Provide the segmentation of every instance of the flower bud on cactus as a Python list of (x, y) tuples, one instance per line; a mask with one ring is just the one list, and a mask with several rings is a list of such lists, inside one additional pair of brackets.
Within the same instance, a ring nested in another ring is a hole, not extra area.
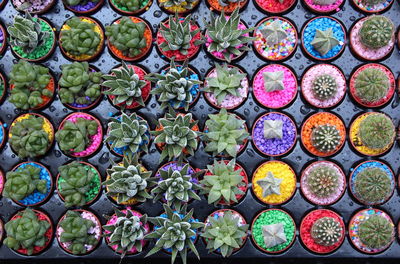
[(341, 136), (339, 130), (334, 125), (326, 124), (327, 125), (322, 125), (315, 127), (312, 131), (311, 140), (312, 144), (318, 151), (326, 153), (333, 151), (339, 146), (341, 140)]
[(362, 144), (372, 149), (376, 149), (380, 150), (385, 148), (393, 142), (396, 134), (394, 125), (392, 121), (389, 117), (384, 114), (380, 113), (370, 113), (366, 118), (361, 121), (359, 128), (359, 135)]
[(312, 87), (312, 91), (315, 97), (316, 97), (321, 100), (327, 100), (331, 98), (336, 94), (338, 89), (336, 79), (332, 76), (328, 74), (323, 74), (318, 76), (313, 80)]
[(339, 44), (339, 41), (334, 37), (332, 28), (329, 28), (324, 31), (317, 29), (316, 30), (315, 36), (311, 44), (318, 53), (323, 56), (327, 54), (332, 48)]
[(359, 32), (360, 36), (360, 39), (363, 44), (369, 48), (374, 49), (378, 49), (384, 47), (389, 44), (393, 37), (394, 31), (394, 26), (392, 21), (388, 18), (384, 16), (380, 15), (371, 16), (366, 19), (363, 24)]
[(382, 69), (369, 67), (363, 70), (358, 74), (355, 80), (355, 88), (356, 96), (365, 102), (372, 103), (376, 102), (382, 99), (387, 93), (390, 87), (390, 82), (388, 77)]
[(317, 244), (324, 246), (330, 246), (334, 245), (340, 241), (343, 235), (343, 229), (339, 221), (334, 218), (330, 217), (324, 217), (319, 219), (312, 225), (311, 230), (311, 236)]
[(391, 179), (383, 169), (376, 167), (368, 167), (359, 172), (356, 177), (354, 184), (356, 195), (361, 200), (371, 204), (378, 203), (384, 201), (393, 191)]
[(360, 223), (358, 231), (360, 241), (368, 247), (372, 249), (380, 249), (388, 245), (392, 241), (394, 234), (394, 226), (389, 220), (384, 217), (380, 215), (371, 215), (367, 219)]
[(311, 193), (316, 196), (320, 198), (325, 198), (329, 197), (334, 194), (337, 190), (339, 186), (339, 178), (340, 176), (337, 171), (329, 166), (323, 165), (312, 169), (307, 177), (306, 184)]

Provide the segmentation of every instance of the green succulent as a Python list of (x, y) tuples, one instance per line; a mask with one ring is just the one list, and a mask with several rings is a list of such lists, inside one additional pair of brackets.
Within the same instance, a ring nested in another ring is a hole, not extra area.
[(343, 229), (340, 222), (336, 219), (332, 217), (322, 217), (313, 223), (311, 230), (311, 236), (317, 244), (328, 247), (334, 245), (340, 241), (343, 236)]
[(369, 204), (374, 204), (379, 203), (386, 199), (393, 191), (392, 181), (389, 175), (382, 169), (378, 167), (369, 167), (364, 169), (358, 173), (355, 179), (354, 186), (356, 194), (361, 200), (366, 202)]
[(98, 241), (94, 232), (89, 230), (93, 228), (97, 225), (93, 221), (83, 218), (79, 212), (75, 211), (69, 210), (63, 219), (59, 224), (63, 230), (60, 235), (60, 243), (66, 243), (68, 248), (74, 255), (78, 255), (87, 253), (87, 245), (95, 246)]
[(200, 0), (168, 0), (164, 2), (161, 1), (159, 2), (160, 6), (167, 7), (179, 7), (189, 10), (193, 9), (199, 1)]
[(334, 169), (329, 166), (325, 165), (321, 165), (312, 169), (306, 179), (306, 184), (311, 193), (316, 196), (320, 198), (328, 198), (336, 192), (339, 187), (339, 182), (340, 174)]
[[(84, 6), (90, 1), (88, 0), (62, 0), (63, 3), (68, 6), (75, 6), (79, 5), (80, 6)], [(100, 1), (98, 0), (89, 0), (91, 1), (90, 2), (94, 3), (98, 3)]]
[(36, 190), (44, 194), (47, 192), (47, 180), (40, 180), (40, 175), (41, 169), (32, 165), (28, 165), (24, 167), (18, 167), (15, 171), (11, 171), (7, 172), (6, 177), (6, 181), (4, 185), (3, 196), (11, 199), (15, 201), (20, 201), (32, 194)]
[(214, 165), (207, 165), (207, 171), (211, 173), (210, 175), (206, 174), (201, 181), (203, 188), (200, 194), (207, 194), (208, 198), (208, 203), (216, 205), (222, 201), (227, 204), (235, 203), (238, 202), (236, 196), (245, 194), (239, 187), (245, 186), (242, 175), (241, 176), (242, 169), (235, 170), (236, 164), (236, 160), (234, 159), (226, 163), (223, 161), (219, 161), (214, 160)]
[(81, 18), (74, 16), (65, 23), (70, 29), (61, 31), (60, 44), (63, 49), (69, 54), (76, 56), (88, 55), (90, 56), (96, 54), (98, 48), (101, 44), (101, 37), (99, 33), (95, 31), (96, 25), (82, 20)]
[(390, 87), (390, 82), (388, 77), (386, 73), (381, 69), (373, 67), (370, 67), (363, 70), (359, 73), (355, 79), (355, 93), (357, 97), (366, 102), (371, 103), (377, 102), (385, 97)]
[(184, 108), (186, 112), (195, 98), (192, 93), (195, 88), (198, 91), (194, 86), (203, 83), (197, 79), (192, 79), (192, 74), (188, 66), (188, 62), (186, 60), (182, 66), (176, 66), (174, 61), (171, 59), (170, 67), (164, 72), (160, 74), (156, 73), (152, 73), (146, 76), (145, 78), (150, 81), (156, 83), (156, 87), (150, 92), (157, 96), (157, 100), (161, 103), (161, 109), (167, 108), (167, 107), (171, 106), (175, 109)]
[(102, 72), (92, 72), (87, 62), (75, 62), (71, 64), (65, 64), (61, 66), (62, 70), (62, 74), (59, 81), (60, 90), (59, 91), (59, 95), (62, 103), (67, 104), (71, 104), (75, 103), (83, 105), (87, 105), (93, 103), (101, 94), (101, 82)]
[(388, 18), (382, 15), (374, 15), (368, 17), (363, 23), (359, 32), (361, 42), (369, 48), (374, 49), (378, 49), (387, 46), (393, 37), (394, 31), (394, 26), (392, 21)]
[(245, 142), (249, 135), (245, 128), (245, 121), (238, 118), (233, 114), (228, 113), (226, 109), (222, 108), (218, 114), (208, 114), (209, 118), (205, 124), (207, 128), (207, 132), (203, 134), (203, 139), (207, 144), (205, 148), (205, 152), (212, 152), (213, 155), (217, 155), (222, 153), (228, 155), (232, 157), (236, 157), (237, 153), (237, 147)]
[(116, 197), (117, 203), (121, 204), (131, 199), (133, 199), (138, 202), (143, 202), (153, 197), (148, 193), (148, 189), (155, 185), (155, 178), (150, 177), (153, 172), (144, 169), (143, 165), (139, 163), (139, 156), (124, 155), (122, 163), (117, 163), (112, 160), (112, 167), (106, 171), (109, 177), (103, 184), (107, 187), (107, 195), (111, 197)]
[(202, 91), (212, 93), (216, 97), (218, 104), (221, 104), (228, 94), (229, 95), (237, 97), (241, 97), (239, 90), (242, 86), (241, 81), (246, 78), (246, 74), (240, 72), (237, 67), (230, 67), (226, 64), (222, 65), (215, 63), (215, 76), (211, 76), (206, 78), (207, 84)]
[(142, 54), (141, 50), (147, 46), (146, 38), (144, 35), (145, 29), (146, 31), (146, 26), (144, 22), (136, 22), (132, 21), (130, 17), (125, 16), (120, 19), (119, 23), (114, 23), (111, 25), (106, 27), (106, 31), (105, 33), (108, 38), (108, 41), (126, 56), (131, 57), (135, 57)]
[(204, 227), (204, 223), (200, 222), (193, 218), (193, 208), (186, 214), (187, 205), (185, 205), (178, 211), (174, 211), (164, 203), (165, 214), (157, 217), (149, 217), (149, 221), (155, 225), (154, 231), (144, 237), (147, 239), (155, 239), (156, 243), (146, 256), (146, 257), (154, 254), (162, 249), (169, 250), (172, 252), (171, 259), (171, 263), (174, 263), (178, 253), (180, 254), (183, 264), (187, 263), (186, 259), (188, 248), (199, 258), (200, 258), (192, 239), (192, 238), (196, 236), (198, 230)]
[(361, 140), (362, 144), (372, 149), (379, 149), (377, 150), (383, 149), (390, 145), (394, 140), (396, 134), (394, 126), (392, 121), (389, 117), (384, 114), (380, 113), (372, 113), (367, 115), (367, 117), (360, 122), (360, 124), (358, 133)]
[(277, 19), (276, 19), (271, 23), (267, 25), (267, 26), (260, 30), (262, 35), (265, 39), (268, 46), (274, 46), (280, 44), (283, 40), (287, 38), (288, 35), (283, 27), (283, 24), (281, 20)]
[(39, 106), (44, 102), (42, 97), (53, 97), (53, 92), (46, 88), (50, 82), (51, 76), (48, 68), (38, 65), (32, 64), (21, 59), (17, 64), (13, 64), (12, 69), (9, 75), (10, 79), (10, 84), (14, 86), (10, 93), (11, 93), (9, 100), (16, 107), (25, 110), (33, 109)]
[(389, 220), (384, 217), (380, 215), (372, 215), (362, 222), (360, 224), (358, 229), (358, 233), (360, 241), (368, 247), (372, 249), (379, 249), (384, 247), (391, 243), (392, 239), (394, 235), (394, 226)]
[(112, 0), (112, 1), (119, 9), (130, 12), (135, 12), (143, 8), (144, 3), (149, 2), (145, 0)]
[(333, 34), (333, 28), (329, 28), (325, 30), (316, 29), (315, 37), (314, 38), (311, 43), (310, 43), (319, 54), (323, 56), (325, 55), (337, 45), (341, 42), (338, 41)]
[(49, 134), (43, 129), (44, 119), (45, 118), (33, 115), (29, 115), (28, 118), (22, 119), (15, 123), (15, 125), (10, 128), (10, 134), (13, 135), (9, 138), (9, 142), (12, 148), (17, 154), (21, 159), (28, 158), (32, 158), (44, 155), (50, 147), (51, 143)]
[(265, 71), (262, 73), (264, 84), (264, 88), (267, 93), (271, 92), (284, 90), (285, 88), (283, 81), (284, 81), (284, 72), (283, 70), (281, 71), (275, 71), (271, 72)]
[(338, 86), (335, 77), (332, 76), (328, 74), (323, 74), (318, 76), (313, 80), (311, 89), (314, 96), (321, 100), (327, 100), (333, 98), (338, 91)]
[(336, 126), (328, 124), (324, 125), (320, 125), (316, 127), (312, 130), (311, 139), (312, 144), (317, 150), (321, 152), (328, 153), (333, 151), (337, 149), (340, 144), (342, 138), (339, 131)]
[(96, 135), (98, 128), (98, 123), (94, 120), (90, 120), (80, 117), (74, 122), (70, 121), (71, 120), (66, 120), (62, 128), (56, 132), (55, 137), (58, 143), (61, 150), (68, 153), (76, 153), (84, 151), (88, 147), (90, 143), (90, 136)]

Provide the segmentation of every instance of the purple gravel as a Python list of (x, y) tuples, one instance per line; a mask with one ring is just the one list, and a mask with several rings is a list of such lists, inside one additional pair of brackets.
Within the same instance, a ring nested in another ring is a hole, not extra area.
[[(290, 118), (284, 115), (276, 113), (270, 113), (261, 117), (258, 120), (254, 128), (252, 137), (254, 143), (257, 147), (263, 154), (270, 155), (281, 155), (288, 151), (292, 147), (295, 142), (296, 138), (296, 129), (292, 122)], [(265, 120), (283, 120), (283, 135), (282, 139), (275, 139), (277, 138), (269, 139), (265, 139), (264, 136), (263, 129)]]
[(76, 11), (78, 11), (83, 12), (88, 11), (94, 8), (98, 3), (95, 3), (90, 1), (88, 2), (84, 5), (68, 6), (72, 9)]
[(4, 39), (4, 37), (3, 30), (0, 30), (0, 48), (3, 43)]

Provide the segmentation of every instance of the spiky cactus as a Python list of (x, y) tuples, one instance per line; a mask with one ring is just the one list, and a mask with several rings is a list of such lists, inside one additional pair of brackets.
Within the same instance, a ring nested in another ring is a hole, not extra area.
[(361, 42), (369, 48), (374, 49), (378, 49), (384, 47), (389, 44), (392, 39), (394, 32), (394, 26), (392, 21), (388, 18), (382, 15), (375, 15), (367, 18), (364, 22), (359, 32)]
[(311, 139), (312, 144), (317, 150), (321, 152), (328, 153), (335, 150), (339, 146), (341, 139), (340, 131), (333, 125), (328, 124), (324, 125), (320, 125), (316, 127), (312, 130)]
[(385, 148), (393, 142), (396, 134), (394, 125), (392, 121), (389, 117), (384, 114), (380, 113), (372, 113), (367, 115), (367, 117), (361, 121), (359, 128), (359, 136), (363, 145), (367, 146), (368, 148), (381, 150)]
[(328, 74), (323, 74), (316, 77), (315, 78), (312, 83), (312, 91), (315, 97), (316, 97), (321, 100), (327, 100), (331, 98), (336, 94), (338, 90), (338, 86), (335, 77), (332, 76)]
[(340, 241), (343, 235), (343, 229), (339, 221), (332, 217), (323, 217), (314, 222), (311, 228), (311, 236), (317, 244), (324, 246), (330, 246), (334, 245)]
[(164, 2), (162, 1), (159, 2), (160, 6), (169, 7), (181, 7), (185, 9), (189, 10), (193, 9), (199, 0), (168, 0)]
[(392, 193), (393, 189), (391, 178), (389, 176), (384, 170), (378, 167), (368, 167), (359, 172), (356, 177), (354, 184), (356, 195), (360, 199), (370, 204), (378, 203), (383, 201)]
[(370, 67), (363, 70), (359, 73), (355, 79), (355, 92), (356, 96), (362, 100), (362, 101), (372, 103), (377, 102), (383, 98), (387, 93), (390, 87), (390, 82), (388, 77), (386, 73), (382, 69), (373, 67)]
[(329, 166), (325, 165), (321, 165), (312, 169), (307, 177), (306, 184), (311, 193), (316, 196), (320, 198), (325, 198), (329, 197), (334, 194), (337, 190), (339, 186), (339, 178), (340, 176), (337, 171)]
[(387, 219), (381, 215), (372, 215), (365, 220), (361, 222), (358, 229), (358, 233), (360, 241), (368, 247), (372, 249), (380, 249), (387, 246), (392, 240), (394, 235), (394, 227), (392, 223)]
[(325, 30), (316, 29), (315, 37), (311, 43), (311, 44), (318, 53), (323, 56), (327, 54), (334, 47), (339, 44), (339, 41), (334, 37), (332, 28), (329, 28)]

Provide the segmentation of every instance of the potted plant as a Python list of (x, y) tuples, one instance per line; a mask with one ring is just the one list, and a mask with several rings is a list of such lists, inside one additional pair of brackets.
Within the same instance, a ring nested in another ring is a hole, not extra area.
[(343, 195), (346, 189), (346, 176), (341, 168), (336, 164), (330, 161), (315, 161), (308, 165), (302, 172), (300, 182), (300, 187), (303, 194), (307, 200), (314, 204), (319, 205), (330, 205), (336, 203)]
[(281, 14), (286, 12), (292, 8), (297, 2), (297, 0), (255, 0), (255, 6), (262, 11), (266, 13), (273, 14)]
[(369, 13), (382, 13), (385, 11), (390, 8), (394, 1), (392, 0), (353, 0), (352, 3), (359, 9), (364, 12)]
[(110, 6), (115, 10), (120, 13), (124, 15), (133, 15), (141, 13), (149, 9), (152, 4), (152, 0), (109, 0)]
[(340, 150), (343, 145), (345, 141), (346, 135), (346, 129), (344, 124), (342, 120), (337, 116), (331, 113), (327, 112), (322, 112), (311, 115), (303, 124), (301, 130), (301, 140), (304, 147), (312, 154), (316, 156), (323, 157), (330, 156), (336, 154)]
[(373, 208), (364, 209), (356, 213), (351, 219), (348, 227), (350, 240), (357, 249), (363, 253), (370, 254), (376, 254), (384, 251), (391, 245), (394, 240), (395, 232), (395, 228), (392, 219), (388, 214), (381, 210)]
[(123, 156), (127, 154), (134, 154), (143, 152), (147, 153), (150, 142), (150, 128), (146, 120), (139, 116), (135, 113), (128, 115), (123, 112), (120, 116), (116, 118), (111, 118), (108, 126), (107, 135), (104, 142), (108, 144), (111, 150), (116, 154), (120, 156)]
[(154, 142), (157, 148), (161, 151), (160, 162), (166, 159), (169, 161), (176, 159), (179, 161), (186, 160), (188, 155), (193, 156), (197, 149), (199, 141), (199, 132), (198, 121), (194, 121), (193, 117), (191, 113), (184, 114), (180, 113), (176, 114), (172, 109), (169, 113), (166, 113), (165, 117), (160, 119), (155, 131), (151, 131), (151, 134), (155, 136)]
[(395, 177), (393, 172), (388, 165), (382, 162), (374, 160), (369, 161), (365, 161), (360, 164), (351, 172), (349, 185), (352, 195), (361, 203), (367, 205), (375, 205), (382, 204), (389, 200), (393, 193), (395, 188)]
[[(5, 28), (1, 22), (0, 23), (0, 56), (6, 50), (7, 46), (7, 32)], [(3, 2), (6, 2), (6, 0), (3, 0)], [(1, 2), (0, 4), (1, 6)]]
[(140, 107), (144, 107), (146, 102), (150, 96), (151, 84), (149, 81), (144, 78), (148, 73), (141, 67), (134, 65), (128, 65), (122, 60), (122, 66), (112, 69), (110, 74), (102, 76), (104, 80), (102, 86), (108, 88), (102, 92), (107, 95), (113, 105), (116, 107), (124, 109), (134, 109)]
[(14, 17), (13, 23), (9, 25), (7, 29), (9, 33), (10, 40), (9, 42), (13, 52), (18, 58), (27, 60), (28, 61), (37, 61), (46, 60), (54, 52), (56, 45), (55, 33), (52, 25), (44, 19), (36, 17), (32, 17), (27, 11), (24, 16), (16, 14)]
[(139, 161), (139, 156), (137, 155), (132, 156), (128, 154), (123, 157), (123, 162), (117, 163), (111, 160), (111, 168), (107, 169), (107, 179), (103, 183), (106, 189), (107, 196), (119, 204), (126, 205), (126, 204), (131, 205), (144, 202), (148, 199), (154, 198), (149, 194), (148, 190), (156, 184), (156, 177), (151, 177), (152, 171), (147, 170)]
[(295, 98), (297, 94), (297, 79), (293, 71), (287, 67), (283, 65), (275, 64), (271, 64), (265, 66), (258, 70), (253, 79), (253, 93), (256, 100), (259, 103), (264, 107), (276, 109), (285, 107), (291, 103)]
[(7, 235), (4, 241), (4, 245), (21, 254), (29, 256), (39, 254), (47, 248), (51, 241), (53, 233), (53, 226), (50, 218), (43, 212), (27, 208), (27, 209), (17, 212), (5, 225), (5, 230)]
[(162, 249), (172, 255), (171, 262), (174, 263), (178, 252), (184, 264), (186, 264), (186, 257), (189, 248), (200, 259), (199, 255), (194, 244), (196, 240), (198, 231), (204, 227), (204, 223), (201, 222), (193, 217), (193, 208), (188, 213), (186, 212), (187, 208), (186, 204), (178, 211), (173, 211), (168, 205), (164, 204), (162, 208), (166, 211), (157, 217), (149, 217), (148, 220), (155, 226), (152, 232), (145, 236), (146, 239), (154, 239), (156, 242), (153, 248), (148, 253), (146, 257), (154, 254)]
[(56, 228), (56, 237), (58, 242), (62, 249), (71, 254), (76, 255), (80, 255), (87, 254), (93, 251), (99, 243), (101, 239), (101, 225), (99, 220), (96, 215), (89, 211), (85, 210), (77, 209), (79, 210), (68, 210), (60, 219)]
[(248, 178), (246, 173), (242, 166), (237, 163), (235, 159), (229, 161), (225, 160), (217, 161), (215, 159), (213, 165), (207, 165), (207, 169), (202, 180), (200, 182), (202, 186), (201, 194), (205, 194), (207, 197), (208, 204), (221, 205), (232, 205), (237, 203), (245, 196), (248, 186)]
[(221, 1), (215, 0), (207, 0), (206, 3), (212, 11), (222, 12), (222, 11), (226, 14), (230, 14), (235, 11), (234, 10), (238, 8), (242, 11), (244, 9), (248, 2), (248, 0), (219, 0)]
[[(5, 180), (5, 176), (3, 171), (0, 167), (0, 194), (1, 196), (3, 191)], [(0, 237), (0, 241), (1, 243), (1, 239)]]
[(290, 117), (285, 114), (276, 112), (269, 112), (259, 117), (255, 122), (253, 126), (252, 133), (252, 137), (253, 143), (257, 150), (263, 154), (269, 156), (278, 156), (287, 154), (294, 146), (296, 142), (297, 135), (296, 124)]
[[(7, 0), (1, 0), (0, 3), (0, 9), (2, 9), (5, 5), (7, 2)], [(0, 239), (0, 241), (1, 241), (1, 240)]]
[(243, 151), (248, 141), (249, 133), (246, 125), (245, 120), (243, 120), (235, 114), (228, 113), (226, 109), (222, 108), (219, 113), (215, 114), (208, 114), (209, 119), (206, 121), (202, 140), (203, 140), (206, 145), (204, 149), (207, 152), (211, 152), (214, 156), (218, 155), (225, 156), (236, 157), (239, 152)]
[(150, 231), (150, 226), (147, 222), (147, 215), (134, 210), (128, 207), (127, 209), (121, 210), (114, 208), (115, 213), (111, 216), (104, 216), (107, 220), (106, 225), (103, 225), (104, 232), (103, 234), (109, 247), (113, 249), (117, 253), (121, 254), (121, 258), (128, 254), (133, 254), (142, 252), (143, 247), (148, 243), (144, 238)]
[(24, 11), (28, 12), (32, 14), (43, 14), (47, 12), (54, 6), (56, 1), (54, 0), (41, 0), (37, 1), (33, 0), (13, 0), (11, 1), (14, 7), (17, 11)]
[(294, 194), (296, 190), (296, 175), (292, 168), (287, 164), (281, 161), (268, 161), (263, 163), (257, 168), (253, 174), (252, 181), (252, 189), (256, 197), (262, 202), (266, 204), (273, 205), (277, 205), (282, 204), (288, 201)]
[(7, 81), (5, 76), (3, 72), (1, 70), (0, 73), (0, 103), (2, 103), (4, 98), (5, 98), (6, 93), (7, 89)]
[(333, 211), (326, 209), (318, 209), (310, 212), (302, 219), (300, 227), (300, 237), (302, 241), (306, 248), (315, 253), (320, 254), (327, 254), (332, 252), (339, 248), (343, 242), (345, 238), (345, 225), (343, 220), (341, 216)]
[(201, 234), (207, 246), (206, 247), (209, 251), (209, 253), (214, 252), (220, 253), (224, 258), (229, 256), (233, 253), (239, 250), (244, 244), (246, 242), (248, 229), (249, 226), (243, 216), (239, 213), (233, 210), (229, 209), (222, 209), (213, 212), (206, 218), (205, 222), (205, 226)]
[(64, 201), (65, 207), (80, 206), (87, 205), (91, 203), (99, 196), (101, 189), (101, 176), (98, 170), (92, 165), (86, 162), (80, 161), (75, 161), (59, 167), (58, 169), (59, 173), (57, 176), (56, 183), (58, 194), (62, 201)]
[(61, 28), (59, 36), (59, 44), (61, 52), (69, 59), (76, 61), (86, 61), (95, 59), (100, 54), (103, 49), (104, 43), (104, 34), (103, 30), (98, 22), (92, 18), (86, 17), (80, 17), (74, 16), (65, 22)]
[(43, 116), (39, 114), (33, 113), (24, 114), (16, 118), (11, 124), (8, 137), (10, 146), (15, 153), (22, 159), (27, 158), (32, 158), (39, 157), (45, 155), (50, 148), (53, 143), (54, 139), (54, 130), (52, 125), (48, 119)]
[(285, 251), (290, 248), (294, 241), (296, 237), (296, 226), (294, 221), (292, 217), (286, 212), (280, 209), (268, 209), (262, 211), (254, 217), (251, 227), (251, 237), (254, 243), (258, 249), (266, 253), (275, 254), (281, 253)]
[(223, 11), (217, 18), (211, 11), (210, 16), (210, 22), (203, 21), (206, 27), (205, 38), (206, 36), (206, 43), (205, 43), (207, 52), (214, 58), (218, 60), (227, 61), (229, 64), (232, 60), (236, 60), (243, 56), (246, 51), (250, 50), (249, 45), (255, 38), (250, 37), (250, 33), (255, 28), (247, 28), (244, 22), (240, 20), (239, 8), (236, 8), (229, 18), (227, 17)]
[(152, 34), (151, 27), (143, 19), (136, 17), (129, 16), (131, 17), (123, 17), (115, 21), (110, 25), (106, 27), (107, 44), (109, 49), (114, 56), (121, 60), (128, 61), (136, 61), (141, 59), (150, 53), (152, 45)]
[(21, 206), (35, 206), (44, 203), (51, 194), (53, 183), (52, 176), (49, 170), (42, 164), (35, 162), (23, 162), (14, 167), (12, 170), (6, 173), (6, 181), (4, 185), (3, 196), (12, 200), (17, 204)]
[(0, 119), (0, 150), (2, 149), (5, 144), (7, 139), (6, 138), (6, 132), (5, 128), (7, 125), (2, 123)]
[(329, 108), (337, 106), (341, 102), (344, 97), (346, 93), (346, 79), (342, 71), (336, 66), (329, 64), (317, 64), (310, 67), (304, 74), (301, 81), (301, 91), (303, 96), (309, 104), (317, 108)]
[(345, 27), (336, 19), (332, 17), (324, 16), (319, 16), (321, 17), (316, 17), (307, 22), (302, 31), (302, 43), (303, 49), (308, 56), (315, 60), (321, 60), (323, 61), (336, 59), (343, 51), (345, 47), (346, 39), (346, 34)]
[(4, 231), (4, 225), (2, 220), (0, 218), (0, 242), (2, 242), (5, 232)]
[(329, 13), (338, 12), (343, 4), (345, 0), (304, 0), (305, 5), (306, 3), (307, 8), (314, 12), (318, 14), (325, 14)]
[(253, 35), (255, 39), (253, 42), (253, 46), (258, 55), (260, 55), (262, 59), (277, 61), (283, 60), (288, 58), (296, 51), (297, 43), (297, 32), (295, 26), (288, 20), (284, 18), (280, 17), (269, 17), (261, 20), (257, 25), (254, 30)]
[(19, 60), (17, 64), (13, 64), (12, 69), (9, 75), (10, 81), (10, 96), (9, 101), (17, 108), (24, 110), (36, 110), (44, 108), (50, 104), (53, 98), (55, 89), (55, 80), (49, 69), (40, 65), (33, 64), (23, 60)]
[(63, 3), (65, 8), (72, 12), (76, 13), (77, 14), (88, 14), (93, 13), (99, 10), (104, 3), (104, 0), (62, 0)]
[(178, 13), (176, 14), (180, 15), (184, 15), (189, 13), (199, 6), (200, 0), (157, 0), (158, 5), (164, 12), (172, 14)]
[(86, 62), (75, 62), (71, 64), (64, 64), (61, 66), (62, 72), (59, 82), (58, 94), (62, 103), (75, 110), (84, 110), (92, 107), (101, 100), (101, 91), (102, 73), (92, 67)]
[(375, 112), (369, 112), (360, 115), (354, 120), (350, 126), (349, 136), (351, 144), (355, 150), (364, 155), (373, 156), (380, 155), (386, 152), (391, 148), (394, 143), (396, 135), (395, 127), (390, 117), (383, 113)]
[(97, 151), (100, 147), (102, 142), (103, 134), (102, 127), (100, 121), (96, 118), (89, 114), (76, 112), (69, 115), (63, 120), (59, 126), (58, 130), (55, 135), (57, 141), (60, 149), (67, 155), (74, 157), (86, 157), (91, 155)]
[(231, 65), (225, 64), (221, 66), (220, 64), (216, 63), (214, 68), (209, 71), (206, 76), (204, 83), (204, 88), (203, 90), (205, 99), (213, 106), (217, 108), (233, 109), (239, 107), (247, 98), (249, 91), (249, 81), (246, 74), (243, 70), (238, 67)]
[(371, 64), (366, 64), (358, 68), (352, 75), (350, 79), (350, 92), (355, 101), (363, 106), (370, 108), (371, 107), (379, 107), (387, 103), (392, 98), (395, 91), (396, 81), (392, 71), (383, 65), (374, 63), (369, 63)]
[(364, 60), (373, 61), (382, 59), (392, 52), (395, 41), (395, 28), (393, 23), (388, 17), (381, 15), (372, 15), (361, 19), (355, 23), (350, 32), (350, 45), (351, 49), (355, 54), (357, 56)]

